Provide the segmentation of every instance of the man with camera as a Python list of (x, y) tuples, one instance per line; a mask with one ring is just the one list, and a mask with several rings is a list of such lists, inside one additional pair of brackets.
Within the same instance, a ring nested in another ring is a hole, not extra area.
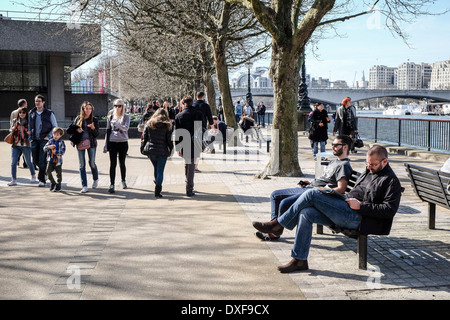
[[(304, 191), (312, 187), (328, 187), (333, 189), (340, 194), (344, 194), (353, 170), (348, 159), (349, 150), (352, 143), (352, 139), (345, 135), (338, 135), (332, 143), (332, 150), (337, 159), (331, 160), (320, 177), (310, 182), (301, 180), (297, 187), (285, 189), (276, 190), (270, 195), (271, 207), (271, 220), (277, 219), (280, 216), (291, 206)], [(263, 233), (258, 231), (255, 236), (263, 240), (275, 240), (279, 239), (281, 234)]]

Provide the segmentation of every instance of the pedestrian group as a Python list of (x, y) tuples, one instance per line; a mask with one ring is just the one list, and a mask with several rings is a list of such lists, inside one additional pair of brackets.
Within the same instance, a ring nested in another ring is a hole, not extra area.
[[(258, 237), (264, 240), (278, 240), (286, 227), (291, 230), (298, 227), (289, 263), (278, 268), (283, 273), (308, 270), (308, 256), (311, 243), (313, 222), (333, 228), (339, 227), (359, 230), (360, 234), (389, 234), (394, 216), (399, 206), (402, 188), (398, 179), (388, 163), (388, 153), (384, 147), (377, 145), (370, 148), (366, 156), (366, 169), (357, 180), (352, 190), (345, 195), (349, 180), (353, 172), (348, 158), (349, 152), (355, 152), (354, 139), (358, 132), (356, 114), (350, 98), (345, 98), (337, 111), (333, 134), (338, 133), (332, 144), (332, 151), (336, 159), (331, 160), (321, 176), (311, 182), (301, 180), (296, 187), (274, 191), (271, 195), (271, 220), (267, 222), (253, 222)], [(207, 132), (215, 138), (226, 134), (226, 125), (218, 117), (212, 117), (209, 105), (204, 101), (205, 93), (198, 92), (195, 102), (190, 95), (185, 96), (177, 106), (178, 114), (165, 103), (160, 108), (156, 101), (147, 106), (138, 128), (142, 135), (140, 152), (148, 157), (154, 168), (155, 198), (161, 198), (166, 161), (175, 151), (185, 160), (186, 196), (194, 196), (194, 178), (200, 154), (206, 147), (201, 137)], [(35, 107), (28, 112), (27, 103), (24, 99), (18, 100), (18, 109), (11, 113), (12, 150), (11, 157), (11, 180), (7, 185), (12, 186), (17, 184), (17, 167), (21, 154), (31, 174), (31, 183), (38, 182), (40, 187), (45, 187), (47, 176), (51, 183), (50, 190), (56, 192), (61, 190), (63, 156), (67, 148), (62, 138), (64, 130), (58, 126), (53, 112), (45, 107), (45, 97), (39, 94), (35, 98)], [(93, 178), (92, 189), (98, 187), (98, 170), (95, 160), (99, 130), (98, 120), (94, 115), (94, 106), (89, 102), (83, 102), (79, 114), (67, 130), (71, 144), (77, 148), (82, 189), (82, 193), (88, 192), (86, 172), (86, 153)], [(104, 148), (103, 152), (109, 152), (110, 166), (109, 174), (110, 180), (109, 193), (115, 193), (116, 168), (119, 163), (122, 189), (126, 189), (126, 159), (128, 148), (128, 134), (130, 118), (121, 99), (116, 99), (113, 104), (114, 109), (108, 114)], [(310, 138), (314, 157), (319, 151), (324, 152), (327, 139), (327, 125), (331, 120), (321, 104), (317, 104), (309, 119), (311, 123)], [(237, 123), (253, 116), (252, 108), (247, 104), (243, 107), (239, 101), (234, 108)], [(264, 126), (265, 105), (261, 102), (257, 106), (258, 122)], [(175, 132), (175, 144), (171, 138)], [(207, 131), (208, 123), (213, 130)], [(39, 173), (36, 180), (36, 168)]]

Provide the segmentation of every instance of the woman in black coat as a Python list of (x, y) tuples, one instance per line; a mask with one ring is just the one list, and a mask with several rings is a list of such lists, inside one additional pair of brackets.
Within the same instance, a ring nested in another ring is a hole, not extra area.
[(172, 155), (173, 148), (173, 144), (171, 140), (171, 123), (165, 110), (160, 107), (147, 122), (144, 131), (141, 153), (148, 156), (154, 167), (155, 187), (155, 197), (160, 198), (162, 197), (161, 192), (165, 166), (168, 158)]
[(312, 115), (310, 120), (311, 122), (311, 126), (309, 138), (313, 144), (313, 155), (315, 159), (318, 152), (319, 143), (320, 145), (320, 153), (325, 152), (325, 146), (328, 139), (328, 122), (330, 122), (327, 111), (324, 108), (323, 104), (316, 104), (316, 107)]

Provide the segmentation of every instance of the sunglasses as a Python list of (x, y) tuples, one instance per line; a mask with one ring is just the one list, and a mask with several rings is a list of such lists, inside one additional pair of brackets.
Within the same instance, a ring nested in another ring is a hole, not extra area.
[(19, 114), (26, 114), (26, 112), (22, 111), (20, 111)]
[(123, 105), (114, 105), (115, 108), (119, 108), (123, 107)]

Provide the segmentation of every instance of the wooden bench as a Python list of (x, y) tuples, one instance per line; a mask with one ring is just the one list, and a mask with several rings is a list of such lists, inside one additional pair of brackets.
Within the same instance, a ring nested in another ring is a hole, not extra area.
[(412, 186), (417, 196), (423, 201), (428, 202), (428, 225), (429, 229), (435, 229), (436, 209), (436, 204), (444, 208), (450, 209), (450, 192), (449, 188), (450, 182), (450, 173), (432, 169), (408, 163), (404, 163)]
[[(331, 229), (334, 234), (341, 233), (350, 238), (357, 240), (357, 248), (358, 264), (358, 268), (366, 270), (367, 268), (367, 259), (368, 235), (364, 234), (360, 234), (359, 229), (349, 229), (343, 228), (336, 226), (330, 226), (329, 229)], [(354, 187), (357, 180), (360, 175), (357, 171), (353, 171), (348, 183), (347, 187), (346, 192), (348, 192)], [(323, 225), (316, 225), (316, 234), (323, 234)], [(405, 190), (402, 188), (402, 192)]]
[(267, 146), (267, 153), (269, 153), (270, 148), (271, 138), (265, 138), (262, 133), (261, 128), (258, 126), (253, 127), (254, 131), (255, 129), (256, 139), (259, 143), (259, 148), (261, 148), (262, 141), (265, 141)]

